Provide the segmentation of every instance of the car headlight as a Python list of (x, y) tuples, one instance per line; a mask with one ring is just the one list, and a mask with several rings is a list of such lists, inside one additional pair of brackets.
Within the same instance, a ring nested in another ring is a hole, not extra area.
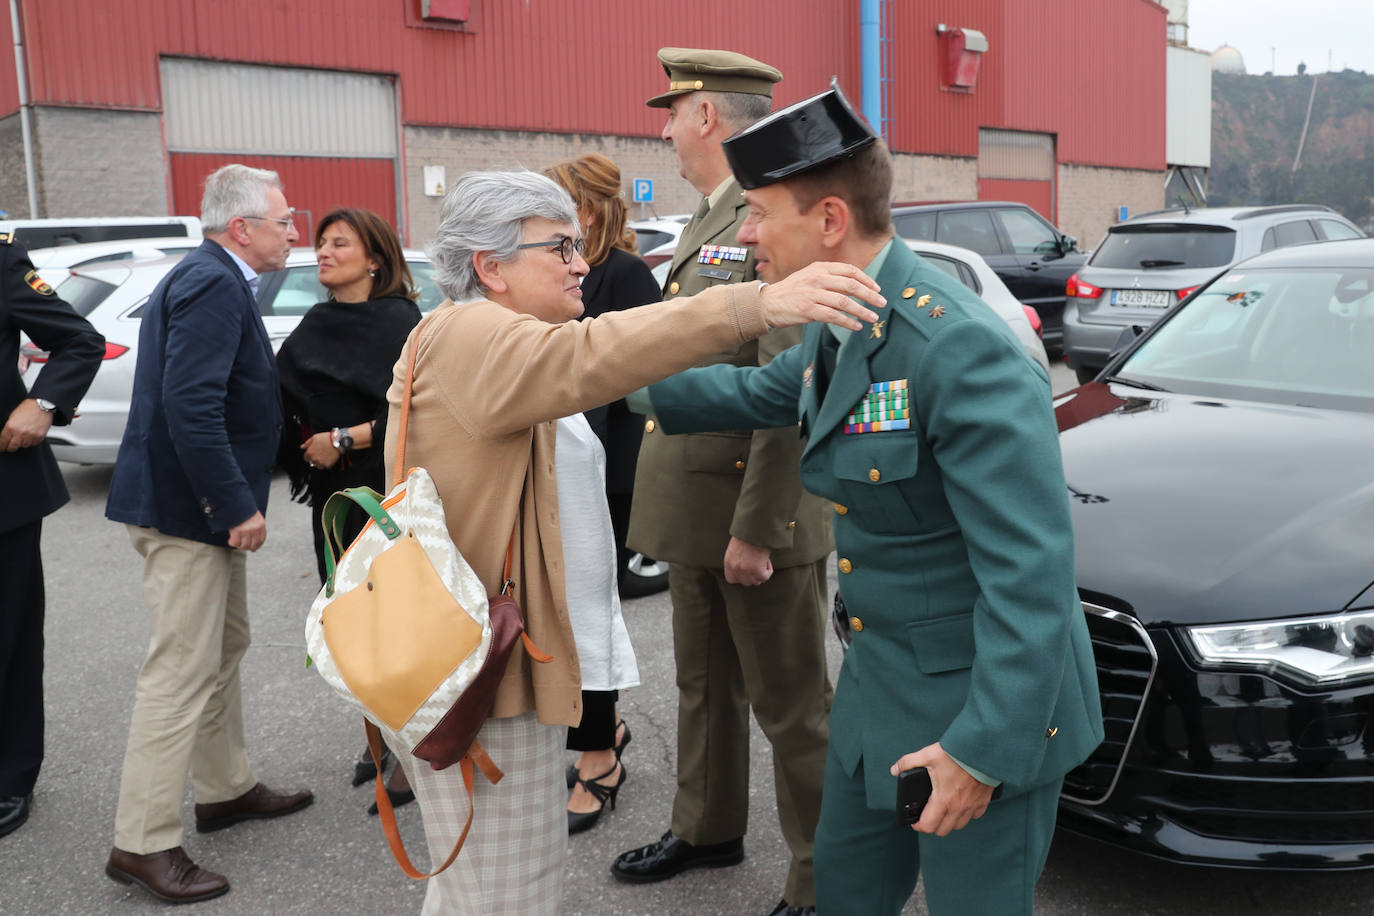
[(1187, 627), (1184, 631), (1198, 660), (1203, 664), (1261, 669), (1275, 674), (1284, 674), (1308, 684), (1322, 685), (1374, 676), (1374, 611), (1230, 625)]

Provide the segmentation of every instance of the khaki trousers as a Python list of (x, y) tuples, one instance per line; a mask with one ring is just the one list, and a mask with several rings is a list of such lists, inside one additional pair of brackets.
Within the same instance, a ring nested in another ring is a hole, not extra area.
[(679, 704), (678, 719), (678, 785), (671, 824), (674, 834), (692, 844), (715, 844), (745, 835), (749, 802), (749, 708), (772, 745), (777, 805), (781, 831), (793, 857), (783, 895), (793, 907), (814, 904), (813, 844), (820, 811), (828, 737), (828, 717), (832, 696), (824, 648), (826, 561), (822, 561), (778, 570), (764, 586), (748, 587), (726, 583), (723, 569), (704, 569), (674, 564), (669, 567)]
[(251, 643), (246, 598), (246, 555), (240, 551), (162, 534), (154, 529), (128, 526), (133, 546), (144, 557), (143, 587), (149, 614), (150, 644), (137, 684), (116, 815), (115, 847), (133, 854), (149, 854), (182, 845), (181, 808), (189, 770), (197, 803), (213, 803), (235, 799), (256, 785), (245, 754), (238, 664)]

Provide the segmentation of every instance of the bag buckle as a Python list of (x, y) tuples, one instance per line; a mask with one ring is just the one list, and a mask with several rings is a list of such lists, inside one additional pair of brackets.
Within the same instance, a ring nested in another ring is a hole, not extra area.
[(511, 593), (516, 584), (514, 579), (508, 577), (505, 579), (499, 594), (505, 596)]

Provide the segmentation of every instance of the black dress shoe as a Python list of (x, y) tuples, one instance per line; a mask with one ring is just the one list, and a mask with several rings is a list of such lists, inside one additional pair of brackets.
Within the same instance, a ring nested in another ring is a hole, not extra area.
[[(387, 788), (386, 792), (393, 808), (397, 808), (414, 801), (415, 797), (413, 789), (409, 788), (398, 790)], [(378, 803), (374, 800), (368, 809), (368, 814), (374, 816), (379, 816), (379, 808)]]
[(773, 911), (770, 912), (769, 916), (816, 916), (816, 908), (814, 905), (802, 907), (789, 905), (787, 901), (783, 899), (778, 904)]
[[(352, 786), (356, 787), (372, 780), (378, 775), (377, 767), (372, 758), (370, 751), (365, 748), (360, 758), (356, 761), (352, 781)], [(389, 747), (383, 746), (381, 757), (381, 764), (384, 770), (393, 758)]]
[(620, 880), (635, 883), (659, 882), (691, 868), (732, 866), (741, 862), (744, 856), (742, 838), (715, 844), (695, 846), (675, 836), (670, 829), (658, 842), (620, 854), (611, 867), (612, 874)]
[(7, 835), (17, 829), (27, 821), (29, 815), (32, 801), (32, 794), (19, 796), (0, 796), (0, 837)]

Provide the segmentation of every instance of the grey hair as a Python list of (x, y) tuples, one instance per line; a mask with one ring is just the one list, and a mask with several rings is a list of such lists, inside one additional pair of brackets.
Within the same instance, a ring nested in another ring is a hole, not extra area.
[(720, 118), (731, 128), (738, 130), (748, 127), (770, 114), (772, 105), (771, 97), (752, 93), (716, 91), (706, 91), (701, 94), (707, 96), (714, 105)]
[(238, 163), (231, 163), (219, 168), (206, 179), (201, 206), (202, 232), (208, 234), (221, 233), (228, 229), (230, 221), (237, 216), (260, 217), (268, 214), (267, 194), (270, 189), (283, 190), (282, 182), (275, 171), (254, 168)]
[(477, 171), (464, 174), (447, 193), (441, 207), (438, 228), (427, 250), (435, 270), (435, 280), (441, 291), (457, 304), (485, 298), (485, 289), (477, 275), (474, 257), (480, 252), (489, 252), (494, 260), (502, 263), (513, 260), (523, 239), (523, 224), (526, 219), (542, 218), (561, 223), (577, 223), (577, 210), (568, 192), (546, 176), (529, 170)]

